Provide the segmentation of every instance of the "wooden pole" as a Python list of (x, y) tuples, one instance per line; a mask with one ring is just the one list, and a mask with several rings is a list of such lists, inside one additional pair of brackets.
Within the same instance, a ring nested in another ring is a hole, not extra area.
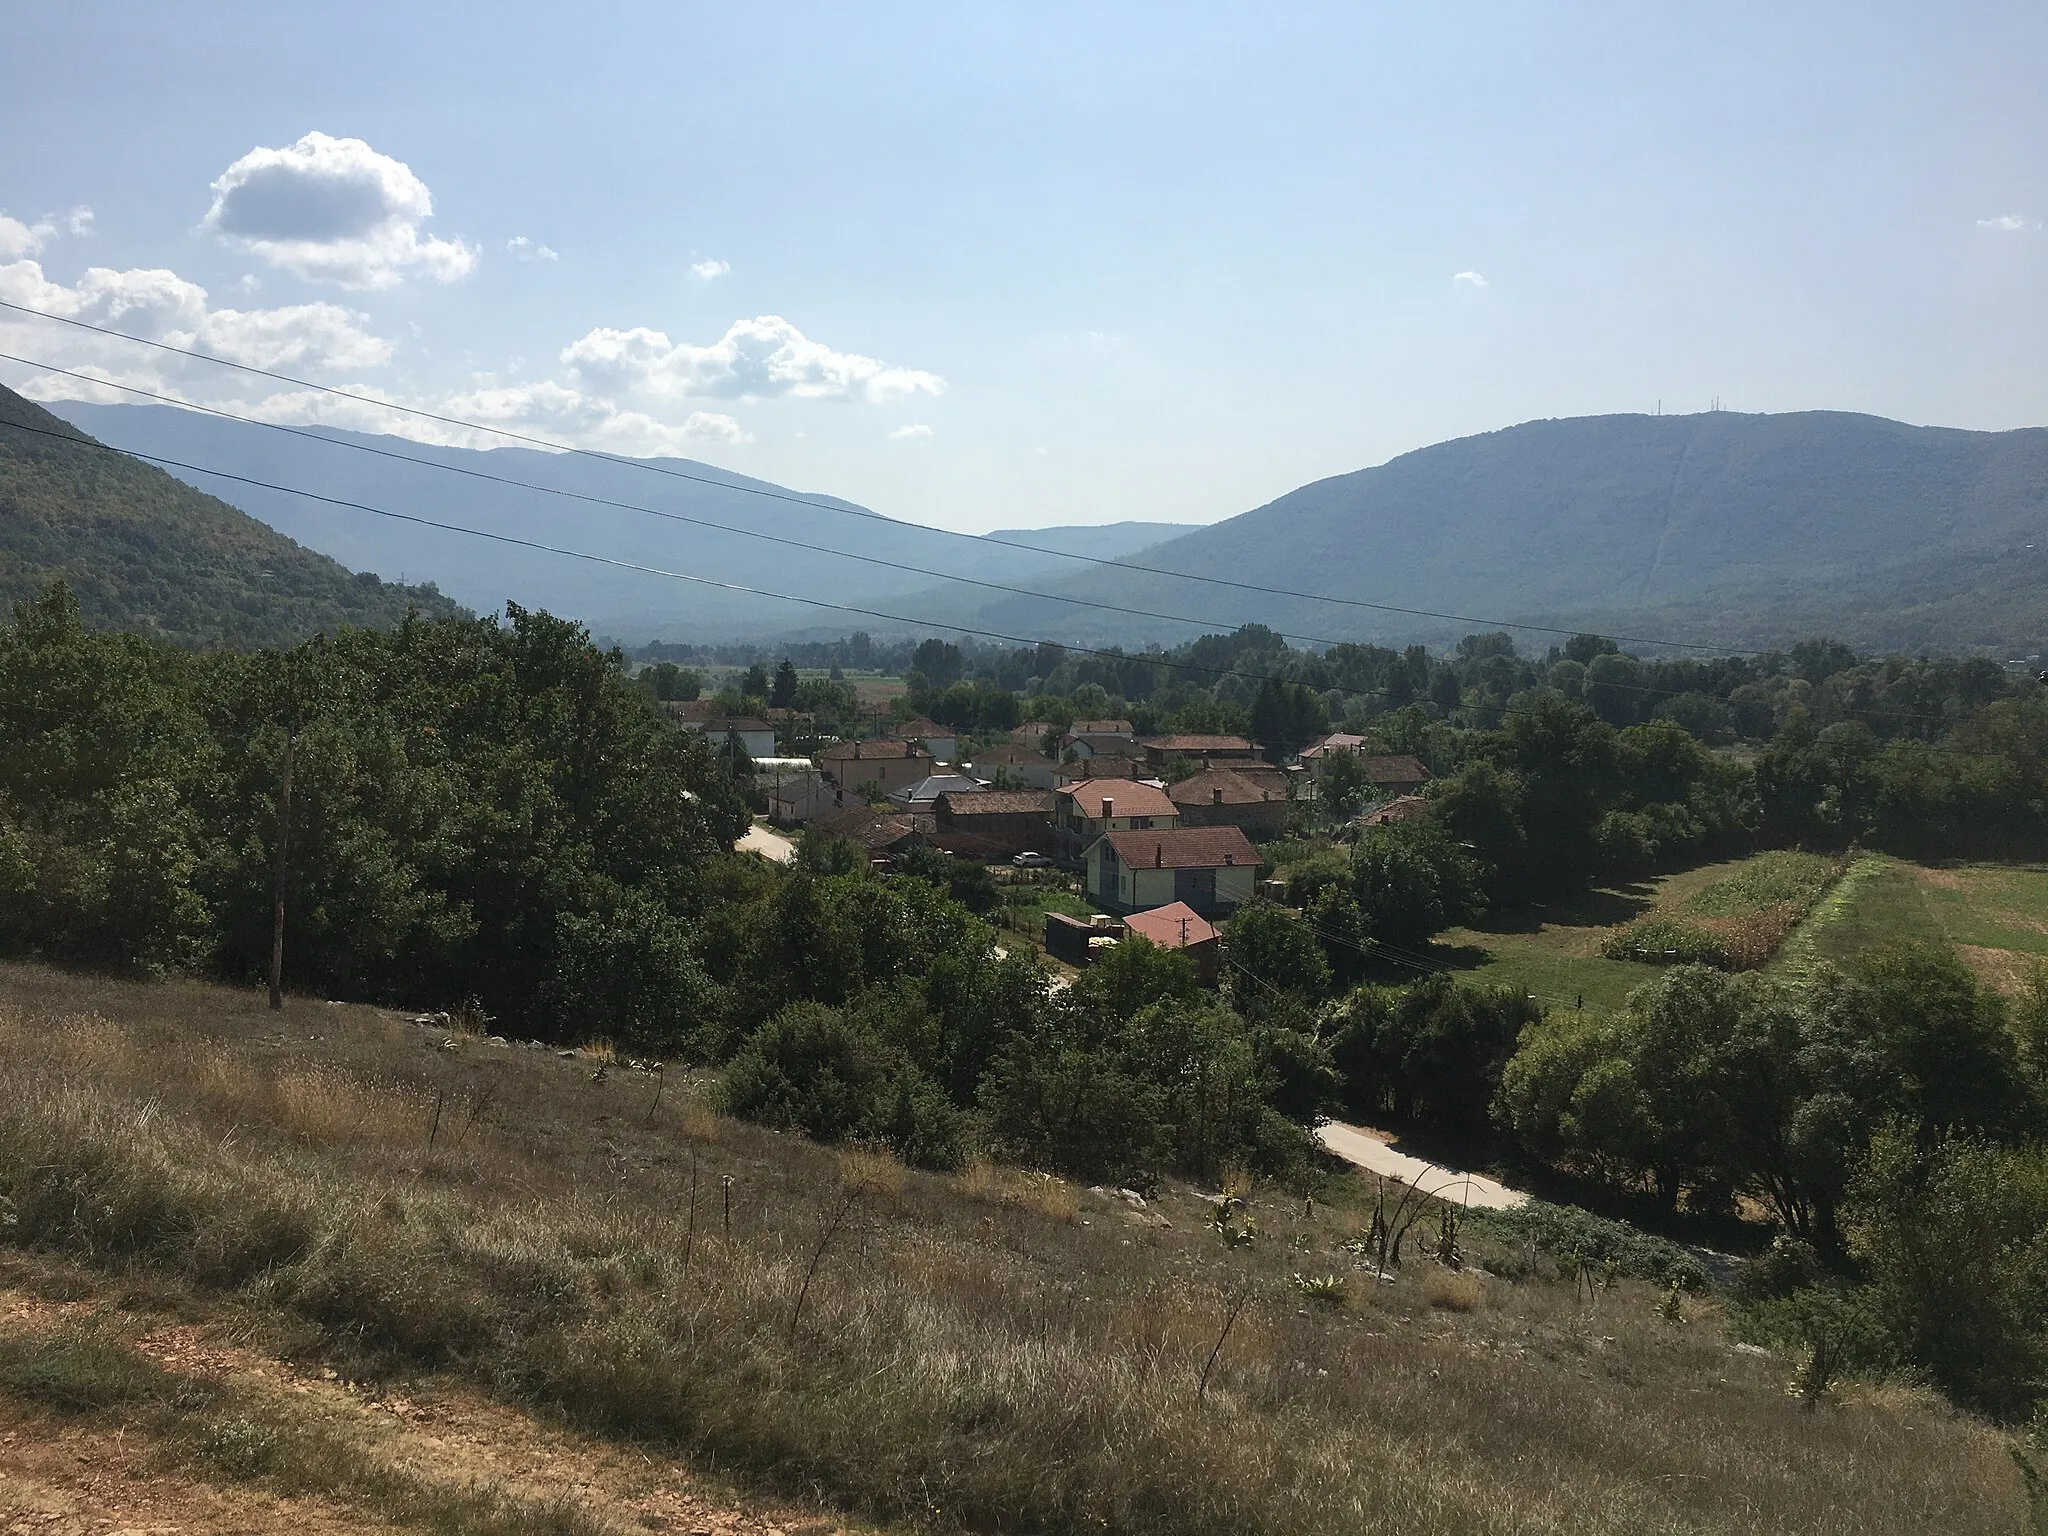
[(295, 730), (288, 730), (284, 750), (279, 794), (273, 863), (273, 938), (269, 977), (269, 1006), (275, 1012), (283, 1007), (282, 978), (285, 925), (285, 887), (291, 800), (291, 785)]

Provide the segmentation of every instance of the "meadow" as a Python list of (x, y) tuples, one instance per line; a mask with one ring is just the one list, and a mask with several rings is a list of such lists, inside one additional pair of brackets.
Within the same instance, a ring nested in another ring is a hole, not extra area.
[(628, 1530), (572, 1486), (412, 1483), (286, 1410), (308, 1394), (211, 1380), (141, 1347), (175, 1321), (200, 1349), (259, 1348), (293, 1372), (393, 1402), (474, 1400), (776, 1500), (826, 1530), (852, 1519), (901, 1530), (1117, 1533), (2019, 1531), (2028, 1515), (2001, 1436), (1916, 1389), (1849, 1385), (1820, 1403), (1787, 1395), (1799, 1363), (1732, 1342), (1716, 1300), (1613, 1272), (1596, 1285), (1534, 1240), (1452, 1231), (1427, 1210), (1383, 1274), (1368, 1230), (1383, 1189), (1334, 1173), (1301, 1186), (1090, 1190), (1006, 1167), (935, 1176), (726, 1120), (685, 1072), (409, 1023), (385, 1011), (293, 998), (279, 1016), (255, 994), (187, 982), (125, 983), (8, 965), (0, 977), (0, 1167), (6, 1288), (27, 1318), (0, 1353), (0, 1400), (12, 1415), (65, 1414), (75, 1433), (126, 1434), (207, 1485), (305, 1492), (398, 1528), (488, 1532)]

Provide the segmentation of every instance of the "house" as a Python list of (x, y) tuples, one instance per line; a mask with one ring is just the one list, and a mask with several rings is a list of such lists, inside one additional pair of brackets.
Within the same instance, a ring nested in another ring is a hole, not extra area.
[(1054, 793), (1054, 857), (1069, 867), (1080, 867), (1087, 848), (1107, 831), (1177, 827), (1178, 811), (1164, 790), (1140, 781), (1112, 780), (1088, 780), (1058, 788)]
[(977, 777), (993, 780), (1000, 770), (1024, 788), (1047, 790), (1054, 788), (1057, 765), (1033, 747), (1004, 742), (976, 752), (971, 763), (961, 766)]
[(1360, 826), (1376, 826), (1428, 819), (1434, 814), (1430, 801), (1419, 796), (1404, 795), (1373, 809), (1362, 812), (1355, 819)]
[(815, 824), (817, 829), (833, 836), (848, 838), (862, 845), (872, 860), (884, 860), (929, 843), (929, 834), (918, 826), (919, 818), (900, 812), (855, 807), (819, 819)]
[(1378, 793), (1392, 796), (1411, 794), (1433, 777), (1422, 761), (1411, 755), (1391, 756), (1361, 756), (1360, 761), (1368, 781)]
[(865, 784), (878, 784), (885, 794), (929, 776), (935, 765), (933, 758), (914, 743), (890, 741), (838, 742), (819, 753), (816, 760), (822, 771), (840, 788), (852, 793)]
[(1127, 740), (1134, 739), (1134, 726), (1129, 720), (1106, 719), (1102, 720), (1075, 720), (1068, 728), (1070, 735), (1093, 737), (1120, 737)]
[(1219, 975), (1222, 944), (1220, 931), (1185, 902), (1176, 901), (1165, 906), (1131, 914), (1124, 919), (1124, 926), (1130, 935), (1144, 938), (1159, 948), (1186, 952), (1194, 962), (1199, 977), (1204, 985), (1215, 986)]
[(951, 772), (939, 772), (889, 792), (890, 803), (902, 810), (931, 811), (942, 794), (977, 791), (987, 787), (978, 780)]
[(1114, 732), (1092, 733), (1070, 731), (1060, 737), (1059, 746), (1062, 759), (1091, 760), (1100, 757), (1137, 758), (1141, 751), (1130, 736)]
[(1106, 833), (1086, 850), (1084, 893), (1111, 911), (1135, 912), (1182, 901), (1204, 918), (1227, 915), (1253, 899), (1260, 867), (1258, 853), (1240, 827), (1221, 827), (1114, 830)]
[(774, 758), (777, 754), (774, 726), (768, 721), (756, 718), (707, 716), (699, 722), (682, 720), (683, 729), (700, 731), (714, 749), (724, 740), (736, 736), (750, 758)]
[(1146, 761), (1156, 767), (1162, 767), (1172, 758), (1206, 759), (1218, 762), (1255, 761), (1260, 754), (1253, 743), (1241, 737), (1222, 735), (1176, 735), (1146, 740), (1139, 744), (1145, 755)]
[(935, 841), (947, 852), (988, 862), (1008, 861), (1024, 851), (1051, 855), (1053, 844), (1052, 793), (1041, 790), (980, 790), (940, 792), (934, 803)]
[(1303, 749), (1298, 756), (1313, 778), (1319, 782), (1324, 766), (1336, 755), (1343, 754), (1355, 756), (1361, 754), (1366, 740), (1360, 735), (1339, 732), (1327, 735)]
[(954, 762), (958, 752), (957, 734), (950, 728), (944, 727), (924, 717), (897, 725), (890, 733), (891, 739), (920, 746), (939, 762), (946, 763)]
[(1227, 767), (1212, 767), (1169, 787), (1167, 794), (1177, 809), (1182, 826), (1234, 825), (1244, 829), (1254, 839), (1269, 840), (1285, 834), (1289, 806), (1284, 787), (1276, 789), (1271, 782), (1260, 783)]
[(785, 825), (800, 825), (846, 808), (846, 792), (837, 787), (808, 759), (785, 768), (785, 760), (776, 760), (772, 771), (757, 763), (757, 786), (765, 789), (768, 818)]

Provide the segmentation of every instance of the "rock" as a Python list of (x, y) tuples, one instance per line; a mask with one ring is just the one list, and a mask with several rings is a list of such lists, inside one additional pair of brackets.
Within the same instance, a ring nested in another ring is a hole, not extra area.
[(1122, 1200), (1134, 1210), (1142, 1210), (1146, 1208), (1147, 1203), (1143, 1196), (1134, 1191), (1127, 1188), (1119, 1188), (1116, 1192), (1117, 1197)]

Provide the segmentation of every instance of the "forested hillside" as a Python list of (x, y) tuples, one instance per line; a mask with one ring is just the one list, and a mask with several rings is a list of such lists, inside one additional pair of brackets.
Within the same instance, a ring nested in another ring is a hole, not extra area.
[[(1694, 639), (1726, 647), (1783, 645), (1822, 632), (1866, 649), (1984, 650), (2022, 656), (2048, 650), (2048, 429), (1990, 433), (1920, 427), (1839, 412), (1780, 415), (1617, 416), (1533, 422), (1408, 453), (1381, 466), (1312, 483), (1258, 509), (1155, 547), (1134, 558), (1149, 567), (1371, 603), (1593, 630)], [(1246, 622), (1339, 639), (1443, 641), (1472, 626), (1113, 569), (1068, 575), (1059, 590), (1080, 599), (1205, 617), (1215, 629)], [(981, 622), (1003, 631), (1180, 642), (1186, 633), (1079, 607), (1010, 599), (981, 606)]]
[(402, 586), (354, 572), (150, 465), (92, 446), (92, 439), (14, 392), (0, 388), (0, 603), (28, 599), (56, 578), (69, 583), (86, 626), (149, 633), (184, 647), (281, 645), (346, 624), (379, 627), (395, 624), (413, 607), (433, 617), (460, 611), (432, 585)]

